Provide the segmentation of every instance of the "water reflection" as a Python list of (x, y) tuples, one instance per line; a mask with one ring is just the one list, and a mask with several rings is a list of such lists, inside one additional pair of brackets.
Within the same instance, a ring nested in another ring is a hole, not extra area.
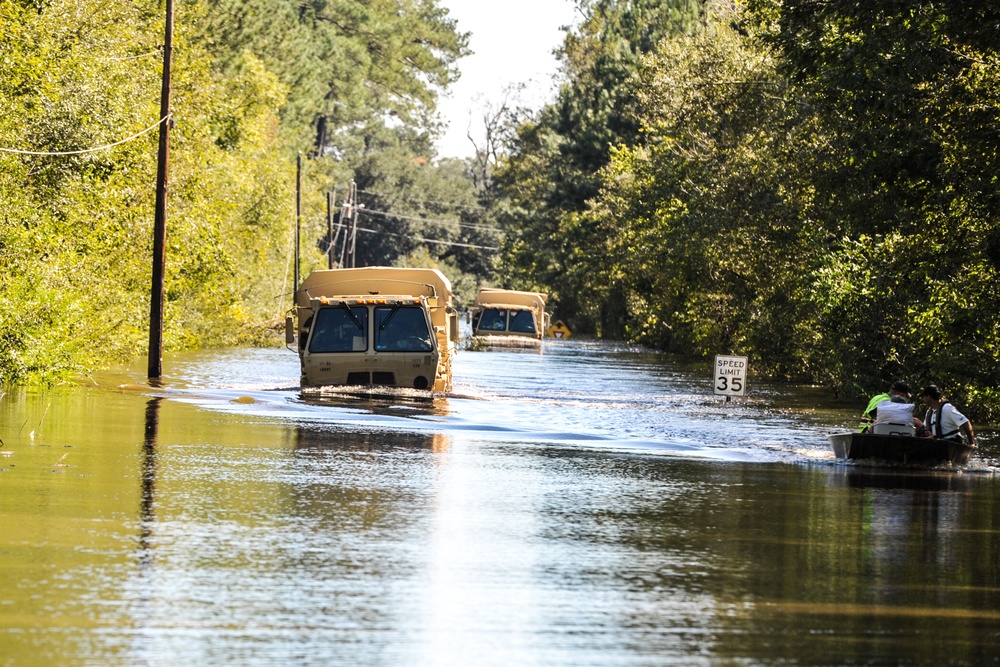
[(844, 465), (830, 475), (831, 484), (860, 488), (946, 492), (951, 491), (971, 491), (977, 483), (976, 474), (966, 474), (956, 471), (943, 471), (895, 469), (888, 466), (866, 466)]
[(930, 574), (948, 573), (958, 555), (952, 549), (957, 530), (974, 512), (972, 492), (978, 484), (972, 475), (925, 472), (859, 471), (846, 472), (846, 480), (850, 488), (859, 490), (861, 521), (859, 525), (863, 532), (863, 556), (879, 575), (880, 602), (894, 601), (901, 578), (912, 577), (906, 584), (921, 582)]
[[(831, 465), (809, 452), (827, 451), (825, 432), (855, 412), (793, 407), (820, 402), (818, 391), (763, 386), (755, 399), (727, 407), (706, 394), (697, 369), (645, 352), (584, 343), (552, 345), (543, 356), (488, 352), (460, 355), (456, 370), (461, 396), (423, 403), (382, 397), (312, 396), (289, 388), (298, 366), (273, 352), (201, 353), (170, 367), (191, 373), (158, 394), (89, 387), (53, 395), (45, 432), (32, 443), (16, 435), (25, 420), (38, 424), (51, 396), (0, 401), (0, 433), (10, 454), (0, 472), (0, 664), (236, 664), (535, 665), (988, 664), (1000, 654), (1000, 487), (992, 475)], [(66, 467), (51, 464), (67, 452)]]
[(367, 432), (341, 429), (340, 428), (298, 427), (295, 431), (295, 446), (297, 450), (318, 451), (362, 452), (386, 453), (395, 450), (426, 450), (435, 454), (443, 454), (448, 452), (450, 445), (450, 438), (443, 434), (427, 434), (388, 430)]
[(139, 517), (140, 528), (139, 551), (141, 564), (145, 567), (151, 564), (152, 558), (151, 540), (156, 517), (155, 512), (155, 497), (157, 470), (157, 444), (159, 425), (159, 416), (161, 397), (154, 397), (147, 401), (144, 414), (144, 439), (142, 452), (141, 475), (141, 503)]

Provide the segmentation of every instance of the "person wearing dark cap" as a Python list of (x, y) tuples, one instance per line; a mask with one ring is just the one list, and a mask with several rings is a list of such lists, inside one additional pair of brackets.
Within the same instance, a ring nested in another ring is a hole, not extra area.
[(862, 416), (860, 432), (867, 432), (873, 423), (913, 423), (915, 428), (919, 428), (919, 420), (913, 420), (912, 411), (915, 406), (910, 402), (911, 394), (908, 384), (902, 381), (895, 381), (887, 393), (880, 394), (872, 398)]
[(978, 446), (971, 422), (949, 402), (943, 399), (943, 395), (940, 389), (934, 385), (928, 385), (921, 393), (922, 400), (928, 409), (924, 421), (932, 437), (940, 439), (947, 439), (961, 441), (961, 433), (965, 435), (971, 447)]

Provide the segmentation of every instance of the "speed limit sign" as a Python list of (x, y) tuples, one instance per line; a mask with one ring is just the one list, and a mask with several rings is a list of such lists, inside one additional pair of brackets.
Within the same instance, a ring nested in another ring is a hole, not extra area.
[(716, 355), (715, 359), (713, 383), (714, 383), (714, 395), (723, 395), (728, 397), (745, 396), (748, 364), (748, 357)]

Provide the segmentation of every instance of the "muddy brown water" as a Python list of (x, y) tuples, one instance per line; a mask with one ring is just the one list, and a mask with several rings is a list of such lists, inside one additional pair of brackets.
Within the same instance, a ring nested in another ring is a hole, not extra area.
[(7, 390), (0, 407), (0, 665), (961, 665), (998, 664), (1000, 657), (1000, 446), (987, 433), (980, 456), (964, 470), (849, 465), (833, 461), (825, 434), (852, 426), (857, 408), (814, 388), (755, 383), (748, 397), (728, 404), (712, 395), (707, 369), (646, 351), (573, 340), (547, 343), (544, 352), (465, 351), (457, 359), (454, 395), (428, 401), (409, 394), (300, 393), (296, 357), (285, 350), (238, 350), (169, 356), (161, 391), (144, 386), (143, 364), (54, 390)]

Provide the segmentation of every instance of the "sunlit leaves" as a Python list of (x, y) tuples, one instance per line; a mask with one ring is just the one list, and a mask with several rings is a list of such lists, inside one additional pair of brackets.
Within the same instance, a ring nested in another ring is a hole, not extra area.
[[(628, 337), (689, 355), (740, 350), (755, 357), (755, 367), (774, 376), (822, 382), (834, 388), (863, 393), (901, 376), (916, 384), (937, 382), (979, 417), (1000, 415), (993, 387), (1000, 383), (1000, 328), (997, 271), (1000, 266), (1000, 141), (996, 129), (1000, 114), (1000, 8), (951, 2), (904, 4), (878, 1), (750, 0), (748, 13), (725, 14), (698, 34), (667, 36), (630, 80), (636, 137), (613, 151), (596, 184), (587, 173), (577, 187), (599, 186), (599, 193), (571, 214), (551, 215), (547, 226), (523, 217), (526, 229), (549, 231), (540, 244), (580, 293), (626, 306), (618, 310)], [(500, 179), (508, 191), (552, 195), (528, 164), (546, 164), (545, 142), (523, 142)], [(562, 119), (574, 108), (601, 109), (608, 96), (590, 88), (597, 79), (578, 75), (572, 97), (563, 97)], [(580, 136), (563, 133), (549, 154), (568, 158)], [(612, 24), (604, 22), (567, 43), (567, 53), (586, 53), (579, 46)], [(513, 246), (509, 258), (521, 268), (547, 268), (526, 262), (535, 246)], [(549, 168), (550, 183), (567, 173)], [(571, 99), (586, 102), (591, 107), (564, 104)], [(526, 139), (547, 136), (536, 128)]]
[[(306, 171), (306, 226), (331, 182), (345, 181), (361, 161), (367, 138), (384, 126), (389, 113), (406, 123), (411, 153), (428, 146), (436, 93), (456, 77), (455, 60), (465, 52), (466, 38), (435, 0), (310, 0), (192, 0), (175, 4), (172, 128), (167, 230), (167, 348), (258, 341), (284, 311), (276, 296), (288, 291), (294, 202), (294, 153), (315, 143), (314, 121), (326, 117), (329, 133), (316, 152), (323, 160)], [(153, 193), (157, 138), (155, 131), (107, 150), (67, 156), (0, 155), (0, 296), (0, 378), (2, 382), (48, 379), (66, 371), (105, 365), (140, 353), (145, 347)], [(159, 0), (108, 4), (96, 0), (0, 0), (0, 147), (49, 152), (84, 149), (116, 142), (154, 124), (158, 117), (164, 12)]]
[(583, 21), (566, 36), (560, 55), (565, 79), (555, 100), (529, 121), (522, 124), (497, 175), (498, 215), (509, 231), (503, 273), (512, 285), (553, 292), (551, 306), (577, 330), (602, 330), (606, 334), (621, 334), (622, 318), (601, 313), (604, 309), (620, 307), (620, 299), (606, 301), (602, 296), (583, 292), (591, 287), (577, 256), (603, 246), (602, 230), (586, 216), (587, 201), (600, 192), (600, 170), (608, 163), (614, 146), (640, 144), (639, 124), (636, 116), (639, 68), (642, 55), (654, 49), (662, 36), (696, 30), (702, 3), (685, 0), (642, 0), (634, 3), (615, 0), (579, 0), (578, 5)]
[(196, 29), (223, 67), (236, 66), (242, 53), (250, 51), (289, 89), (289, 103), (283, 111), (286, 131), (298, 146), (305, 148), (317, 137), (311, 129), (318, 117), (325, 117), (331, 130), (328, 135), (330, 150), (356, 150), (359, 146), (358, 137), (351, 132), (335, 135), (335, 130), (394, 114), (410, 126), (426, 129), (431, 122), (438, 91), (457, 78), (456, 60), (466, 53), (467, 35), (458, 32), (454, 20), (433, 0), (308, 0), (205, 0), (206, 10)]
[[(0, 155), (0, 238), (5, 261), (1, 289), (7, 302), (0, 318), (0, 331), (7, 331), (0, 354), (0, 373), (4, 382), (48, 379), (68, 370), (84, 370), (130, 357), (144, 348), (147, 328), (152, 207), (157, 135), (155, 131), (107, 150), (68, 156)], [(287, 231), (287, 222), (259, 202), (274, 178), (287, 179), (287, 164), (275, 171), (275, 124), (283, 96), (279, 85), (249, 57), (230, 80), (216, 75), (204, 51), (186, 41), (183, 28), (176, 37), (171, 195), (168, 208), (169, 277), (167, 341), (169, 345), (240, 340), (242, 328), (253, 320), (260, 325), (265, 313), (250, 311), (221, 329), (219, 307), (243, 295), (250, 275), (273, 272), (279, 285), (266, 288), (269, 301), (279, 290), (285, 249), (257, 258), (256, 248), (272, 246), (266, 236)], [(0, 45), (0, 97), (6, 107), (0, 117), (0, 146), (40, 151), (77, 150), (117, 142), (155, 123), (159, 108), (162, 14), (158, 4), (128, 3), (98, 8), (99, 2), (52, 1), (40, 12), (12, 12), (7, 4), (0, 15), (0, 32), (11, 38)], [(248, 217), (259, 221), (253, 239), (239, 233)], [(186, 4), (176, 17), (180, 26), (192, 17)], [(243, 193), (233, 187), (236, 180), (247, 182)]]

